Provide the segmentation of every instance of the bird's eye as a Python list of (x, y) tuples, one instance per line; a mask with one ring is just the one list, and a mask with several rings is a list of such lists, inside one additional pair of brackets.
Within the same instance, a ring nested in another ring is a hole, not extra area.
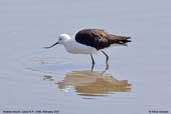
[(61, 38), (58, 40), (63, 40)]

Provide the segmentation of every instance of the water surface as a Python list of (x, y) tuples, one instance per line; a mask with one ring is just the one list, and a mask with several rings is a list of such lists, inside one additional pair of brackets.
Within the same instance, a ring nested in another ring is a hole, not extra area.
[[(73, 113), (74, 114), (81, 114), (93, 113), (103, 114), (110, 113), (145, 114), (152, 110), (170, 110), (171, 104), (170, 98), (171, 94), (171, 63), (170, 59), (171, 55), (170, 35), (171, 25), (171, 9), (169, 0), (163, 1), (147, 0), (139, 1), (133, 0), (125, 1), (121, 0), (93, 1), (89, 0), (83, 1), (70, 1), (24, 0), (0, 0), (0, 54), (0, 89), (1, 93), (0, 98), (0, 110), (58, 110), (63, 114)], [(96, 64), (94, 72), (90, 72), (91, 60), (89, 55), (73, 55), (66, 52), (62, 46), (58, 46), (48, 50), (41, 48), (56, 42), (57, 36), (61, 33), (67, 33), (71, 35), (83, 28), (102, 28), (114, 34), (125, 35), (131, 36), (133, 41), (129, 46), (117, 47), (106, 50), (110, 57), (110, 68), (107, 72), (103, 73), (105, 65), (105, 58), (103, 54), (99, 54), (95, 55)]]

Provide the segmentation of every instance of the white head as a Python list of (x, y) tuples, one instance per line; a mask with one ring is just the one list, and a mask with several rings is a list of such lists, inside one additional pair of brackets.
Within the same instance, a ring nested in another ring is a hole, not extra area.
[(60, 34), (58, 38), (58, 41), (54, 44), (48, 47), (44, 47), (46, 48), (50, 48), (53, 47), (58, 44), (64, 44), (72, 38), (67, 34)]
[(63, 44), (69, 40), (70, 39), (72, 38), (67, 34), (60, 34), (58, 38), (58, 44)]

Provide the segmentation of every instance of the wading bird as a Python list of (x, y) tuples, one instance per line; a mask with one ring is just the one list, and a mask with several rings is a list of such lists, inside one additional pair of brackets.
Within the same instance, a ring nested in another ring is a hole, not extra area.
[(110, 34), (106, 32), (102, 29), (83, 29), (76, 33), (75, 38), (70, 37), (68, 34), (60, 34), (57, 42), (54, 44), (48, 47), (44, 47), (46, 48), (50, 48), (58, 44), (63, 44), (65, 48), (69, 53), (76, 54), (88, 54), (91, 56), (92, 64), (91, 70), (93, 70), (94, 69), (95, 61), (93, 57), (93, 54), (100, 51), (106, 56), (106, 65), (105, 69), (106, 71), (109, 67), (109, 63), (108, 65), (109, 56), (104, 52), (104, 49), (111, 47), (115, 45), (127, 46), (127, 43), (130, 42), (131, 42), (130, 37), (125, 36), (121, 36)]

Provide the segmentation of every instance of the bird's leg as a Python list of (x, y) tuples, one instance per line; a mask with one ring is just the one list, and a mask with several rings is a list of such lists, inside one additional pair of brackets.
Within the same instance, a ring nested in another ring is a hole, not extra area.
[(91, 72), (92, 71), (93, 71), (95, 63), (94, 59), (92, 54), (90, 54), (92, 62)]
[(109, 57), (104, 51), (100, 51), (106, 56), (106, 66), (105, 70), (108, 70), (109, 68), (108, 59), (109, 61)]

